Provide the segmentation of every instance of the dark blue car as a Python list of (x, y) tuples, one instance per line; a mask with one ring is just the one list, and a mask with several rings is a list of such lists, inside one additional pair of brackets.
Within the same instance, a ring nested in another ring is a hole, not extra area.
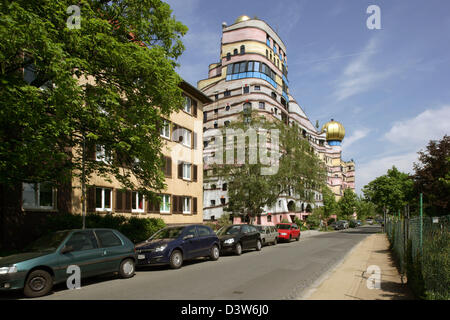
[(146, 241), (136, 245), (136, 252), (138, 256), (138, 262), (137, 266), (156, 265), (160, 265), (169, 264), (171, 268), (176, 269), (181, 267), (184, 260), (193, 259), (199, 257), (209, 257), (214, 261), (219, 259), (220, 245), (219, 239), (212, 229), (204, 225), (187, 225), (183, 226), (176, 226), (164, 228), (156, 233)]

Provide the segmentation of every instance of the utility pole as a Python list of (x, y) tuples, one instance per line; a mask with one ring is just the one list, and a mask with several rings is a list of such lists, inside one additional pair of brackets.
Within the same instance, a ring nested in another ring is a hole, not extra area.
[(82, 229), (85, 229), (86, 207), (86, 203), (85, 202), (86, 196), (85, 169), (85, 157), (86, 149), (85, 142), (85, 140), (86, 142), (84, 130), (82, 136), (82, 173), (81, 184), (82, 194), (81, 198), (82, 202)]

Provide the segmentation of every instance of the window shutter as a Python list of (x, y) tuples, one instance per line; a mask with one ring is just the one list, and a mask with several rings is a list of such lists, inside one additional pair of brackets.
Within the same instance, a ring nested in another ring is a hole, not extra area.
[(115, 211), (119, 211), (120, 212), (124, 210), (124, 191), (122, 190), (117, 190), (116, 188), (116, 206)]
[(193, 165), (193, 181), (195, 181), (196, 183), (197, 179), (197, 173), (198, 169), (197, 165)]
[(129, 213), (132, 211), (132, 191), (126, 190), (124, 191), (125, 195), (124, 200), (123, 211)]
[(180, 162), (178, 165), (178, 178), (181, 179), (183, 178), (183, 162)]
[(174, 213), (178, 213), (178, 207), (177, 196), (173, 195), (172, 198), (172, 212)]
[(192, 148), (196, 150), (197, 148), (197, 133), (195, 132), (193, 132), (192, 137)]
[(96, 206), (96, 201), (95, 196), (96, 198), (95, 186), (88, 186), (87, 189), (87, 212), (95, 212)]
[(193, 116), (196, 117), (197, 117), (197, 101), (195, 100), (193, 100)]
[(193, 213), (195, 213), (196, 215), (197, 211), (197, 197), (193, 197), (192, 200), (193, 198)]
[(180, 213), (183, 213), (183, 198), (182, 196), (178, 196), (178, 208)]
[(172, 162), (170, 157), (165, 157), (165, 165), (164, 172), (166, 176), (167, 177), (171, 177), (172, 175)]

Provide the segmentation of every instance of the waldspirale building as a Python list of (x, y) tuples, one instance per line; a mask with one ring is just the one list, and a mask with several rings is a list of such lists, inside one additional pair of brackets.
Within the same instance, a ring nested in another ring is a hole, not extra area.
[[(301, 128), (303, 136), (307, 139), (318, 155), (326, 164), (328, 174), (327, 183), (338, 199), (346, 187), (354, 190), (355, 166), (353, 161), (342, 161), (341, 156), (341, 143), (345, 135), (345, 129), (339, 122), (332, 120), (323, 125), (321, 129), (313, 125), (297, 101), (289, 92), (288, 62), (286, 45), (279, 36), (265, 21), (243, 15), (239, 17), (232, 25), (222, 24), (222, 35), (219, 61), (209, 65), (208, 78), (198, 82), (197, 87), (214, 102), (204, 105), (203, 114), (203, 131), (221, 128), (237, 120), (242, 112), (253, 111), (269, 120), (277, 120), (289, 125), (295, 122)], [(314, 207), (323, 205), (321, 192), (314, 191), (314, 199), (312, 203), (303, 202), (290, 193), (280, 197), (272, 208), (265, 208), (264, 212), (256, 221), (260, 224), (275, 224), (284, 219), (292, 221), (296, 216), (303, 220)], [(205, 164), (203, 203), (204, 220), (215, 220), (223, 214), (228, 202), (227, 191), (227, 183), (214, 176), (214, 171)], [(204, 134), (204, 160), (214, 153), (213, 142)]]

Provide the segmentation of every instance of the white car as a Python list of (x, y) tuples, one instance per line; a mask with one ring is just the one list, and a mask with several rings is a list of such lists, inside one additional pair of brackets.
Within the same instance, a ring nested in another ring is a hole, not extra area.
[(254, 226), (257, 228), (260, 233), (261, 239), (263, 245), (272, 244), (277, 244), (278, 240), (278, 233), (277, 229), (273, 226), (269, 226), (258, 225)]

